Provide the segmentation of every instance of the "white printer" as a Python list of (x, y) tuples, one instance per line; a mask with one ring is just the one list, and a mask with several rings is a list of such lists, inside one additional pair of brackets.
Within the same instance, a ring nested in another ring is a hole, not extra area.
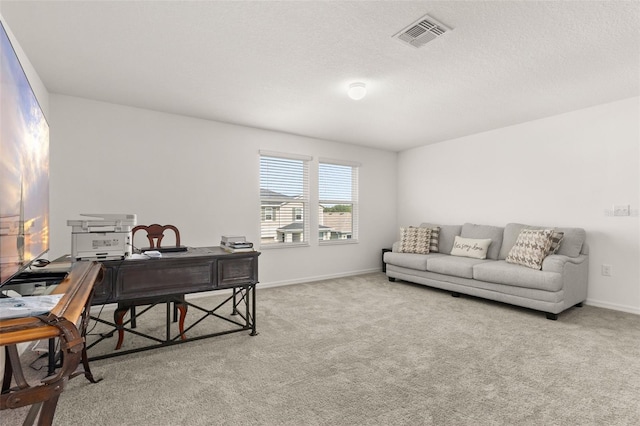
[(98, 219), (68, 220), (67, 225), (72, 227), (72, 260), (119, 260), (131, 256), (131, 232), (136, 223), (136, 214), (80, 214), (83, 216)]

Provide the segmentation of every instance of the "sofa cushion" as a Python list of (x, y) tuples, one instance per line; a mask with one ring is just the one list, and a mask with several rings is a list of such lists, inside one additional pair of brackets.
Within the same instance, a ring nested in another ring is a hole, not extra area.
[(548, 254), (551, 244), (551, 238), (554, 231), (550, 229), (537, 230), (523, 229), (520, 233), (514, 245), (511, 249), (506, 259), (506, 263), (513, 263), (529, 267), (535, 269), (541, 269), (543, 260)]
[(427, 271), (427, 264), (435, 257), (446, 256), (438, 253), (424, 255), (408, 253), (390, 252), (385, 252), (383, 259), (385, 263), (402, 267), (423, 271)]
[(407, 228), (400, 228), (400, 241), (399, 252), (404, 253), (429, 254), (429, 250), (431, 233), (431, 229), (421, 227), (419, 228), (413, 227)]
[(485, 225), (478, 225), (470, 223), (465, 223), (462, 227), (460, 236), (465, 238), (486, 239), (491, 239), (491, 244), (489, 247), (487, 254), (487, 258), (492, 259), (498, 259), (500, 249), (502, 245), (504, 228), (502, 227)]
[(491, 243), (491, 239), (480, 239), (464, 238), (457, 235), (454, 240), (454, 245), (451, 251), (451, 255), (454, 256), (468, 257), (480, 259), (486, 259), (488, 249)]
[[(533, 228), (525, 224), (515, 223), (508, 223), (504, 229), (503, 236), (503, 240), (499, 254), (498, 259), (503, 260), (507, 257), (511, 249), (514, 245), (522, 229), (529, 229)], [(540, 227), (535, 229), (541, 229)]]
[(430, 259), (427, 266), (428, 271), (442, 274), (455, 276), (465, 278), (473, 278), (473, 267), (481, 263), (488, 262), (495, 262), (491, 260), (470, 258), (466, 257), (450, 256), (443, 256), (431, 259)]
[(575, 228), (559, 227), (555, 229), (564, 233), (564, 236), (560, 244), (560, 246), (556, 254), (572, 257), (579, 257), (586, 239), (586, 231), (582, 228)]
[(438, 252), (448, 254), (450, 254), (454, 241), (454, 237), (460, 235), (462, 226), (460, 225), (441, 225), (430, 223), (423, 223), (419, 226), (424, 227), (431, 228), (440, 227), (438, 246)]
[(558, 272), (549, 272), (536, 270), (519, 265), (500, 260), (478, 264), (473, 267), (473, 278), (482, 281), (529, 288), (555, 292), (561, 290), (563, 285), (562, 274)]

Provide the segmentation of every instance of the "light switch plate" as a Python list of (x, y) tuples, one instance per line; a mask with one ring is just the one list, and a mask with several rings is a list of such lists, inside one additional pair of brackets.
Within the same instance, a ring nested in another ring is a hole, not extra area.
[(628, 205), (614, 205), (614, 216), (629, 216), (630, 214), (630, 206)]

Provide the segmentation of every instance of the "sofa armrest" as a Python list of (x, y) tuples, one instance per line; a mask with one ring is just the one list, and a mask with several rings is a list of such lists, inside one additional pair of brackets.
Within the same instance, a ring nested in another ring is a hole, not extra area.
[(568, 263), (575, 264), (580, 264), (584, 263), (587, 259), (587, 255), (582, 254), (576, 257), (571, 257), (563, 255), (554, 254), (548, 256), (543, 260), (542, 267), (542, 271), (555, 272), (562, 273), (566, 264)]

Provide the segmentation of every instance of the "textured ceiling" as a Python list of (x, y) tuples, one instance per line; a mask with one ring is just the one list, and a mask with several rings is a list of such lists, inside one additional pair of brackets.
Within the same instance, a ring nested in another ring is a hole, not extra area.
[[(0, 1), (0, 11), (50, 92), (343, 142), (397, 151), (502, 127), (633, 96), (640, 95), (640, 2), (599, 1), (264, 1), (203, 2), (132, 1), (108, 2)], [(427, 13), (454, 30), (417, 50), (402, 44), (391, 36)], [(362, 101), (350, 101), (344, 90), (353, 81), (364, 81), (370, 90)]]

